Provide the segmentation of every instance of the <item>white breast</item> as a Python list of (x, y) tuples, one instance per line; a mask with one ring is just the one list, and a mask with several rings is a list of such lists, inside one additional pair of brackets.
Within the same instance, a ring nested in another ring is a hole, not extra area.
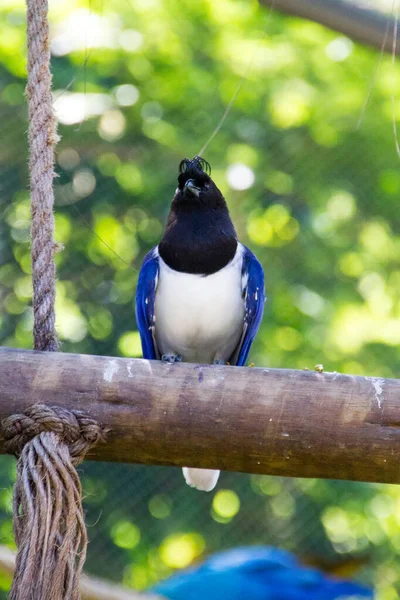
[(155, 334), (157, 346), (161, 354), (180, 354), (185, 362), (196, 362), (211, 363), (215, 360), (227, 361), (233, 352), (242, 334), (245, 307), (242, 292), (242, 267), (243, 247), (239, 244), (234, 258), (228, 265), (216, 273), (206, 276), (181, 273), (170, 269), (160, 257), (160, 270), (155, 302)]

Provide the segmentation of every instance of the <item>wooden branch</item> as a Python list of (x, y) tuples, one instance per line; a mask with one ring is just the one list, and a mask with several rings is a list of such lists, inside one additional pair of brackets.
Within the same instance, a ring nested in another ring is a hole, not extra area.
[(300, 477), (313, 477), (396, 483), (400, 482), (400, 466), (397, 449), (400, 445), (400, 381), (315, 372), (234, 367), (183, 363), (171, 365), (153, 361), (30, 351), (0, 348), (0, 419), (23, 410), (36, 401), (84, 410), (111, 429), (107, 443), (96, 448), (90, 458), (99, 460), (196, 467)]
[[(157, 595), (145, 593), (146, 594), (139, 593), (124, 587), (102, 580), (83, 575), (81, 579), (80, 589), (83, 600), (163, 600), (163, 598)], [(13, 576), (15, 569), (15, 558), (16, 554), (11, 549), (4, 545), (0, 545), (0, 571), (8, 575)]]
[[(259, 0), (262, 4), (270, 6), (279, 11), (314, 21), (339, 32), (357, 41), (380, 50), (386, 36), (386, 42), (384, 46), (384, 52), (392, 53), (394, 34), (394, 19), (379, 12), (345, 0)], [(396, 53), (400, 54), (400, 29), (397, 36)], [(387, 26), (388, 30), (386, 35)]]

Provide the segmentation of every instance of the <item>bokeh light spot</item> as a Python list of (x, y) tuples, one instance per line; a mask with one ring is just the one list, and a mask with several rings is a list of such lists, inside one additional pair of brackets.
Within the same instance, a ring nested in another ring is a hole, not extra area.
[(111, 531), (111, 535), (115, 544), (121, 548), (127, 549), (131, 549), (135, 548), (138, 544), (141, 538), (140, 529), (133, 523), (129, 521), (122, 521), (114, 525)]
[(229, 166), (227, 170), (227, 180), (230, 187), (235, 190), (242, 191), (250, 188), (254, 184), (255, 178), (254, 172), (249, 167), (245, 165), (240, 163), (236, 163)]
[(197, 533), (187, 533), (185, 534), (176, 534), (168, 536), (162, 543), (160, 547), (160, 555), (163, 562), (168, 566), (172, 568), (184, 568), (190, 565), (194, 559), (201, 555), (205, 547), (204, 537)]
[(119, 338), (118, 343), (118, 348), (122, 355), (128, 357), (140, 357), (142, 354), (142, 350), (141, 346), (140, 335), (138, 331), (134, 331), (125, 333)]
[(216, 514), (223, 518), (227, 519), (231, 519), (239, 512), (240, 508), (240, 500), (237, 494), (232, 490), (219, 490), (215, 495), (212, 503), (212, 507)]

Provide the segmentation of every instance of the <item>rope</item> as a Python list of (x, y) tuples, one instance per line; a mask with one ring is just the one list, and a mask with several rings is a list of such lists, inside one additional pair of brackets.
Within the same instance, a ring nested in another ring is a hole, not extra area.
[(56, 351), (58, 346), (55, 322), (54, 304), (55, 300), (55, 267), (54, 218), (53, 211), (54, 199), (53, 188), (54, 168), (54, 151), (58, 138), (56, 131), (56, 121), (52, 107), (50, 61), (48, 13), (48, 0), (27, 0), (28, 74), (28, 81), (26, 89), (29, 113), (30, 176), (31, 198), (31, 239), (34, 327), (34, 348), (38, 350)]
[[(18, 550), (10, 600), (80, 600), (79, 584), (88, 542), (83, 513), (81, 484), (75, 468), (84, 458), (89, 449), (105, 437), (105, 431), (98, 423), (81, 412), (37, 404), (30, 407), (22, 414), (12, 415), (3, 421), (2, 427), (6, 451), (18, 457), (17, 474), (13, 502), (15, 538)], [(28, 72), (27, 94), (30, 123), (29, 127), (31, 206), (31, 239), (34, 327), (34, 348), (38, 350), (57, 351), (58, 345), (55, 324), (55, 255), (53, 206), (54, 148), (57, 141), (56, 123), (52, 107), (48, 15), (48, 0), (27, 0)]]
[(22, 414), (15, 414), (5, 419), (2, 424), (6, 451), (19, 457), (13, 503), (14, 519), (14, 533), (18, 549), (15, 573), (9, 600), (80, 600), (79, 581), (86, 555), (87, 535), (83, 517), (81, 484), (75, 468), (90, 449), (105, 437), (105, 431), (96, 421), (79, 411), (69, 411), (63, 408), (37, 404), (30, 407)]

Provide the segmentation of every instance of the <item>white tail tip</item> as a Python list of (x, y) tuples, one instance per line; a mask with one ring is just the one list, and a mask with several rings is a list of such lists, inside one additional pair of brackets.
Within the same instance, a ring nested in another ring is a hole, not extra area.
[(206, 491), (208, 492), (214, 489), (217, 483), (219, 477), (220, 471), (218, 470), (197, 469), (184, 467), (183, 470), (183, 474), (186, 482), (189, 486), (201, 491)]

